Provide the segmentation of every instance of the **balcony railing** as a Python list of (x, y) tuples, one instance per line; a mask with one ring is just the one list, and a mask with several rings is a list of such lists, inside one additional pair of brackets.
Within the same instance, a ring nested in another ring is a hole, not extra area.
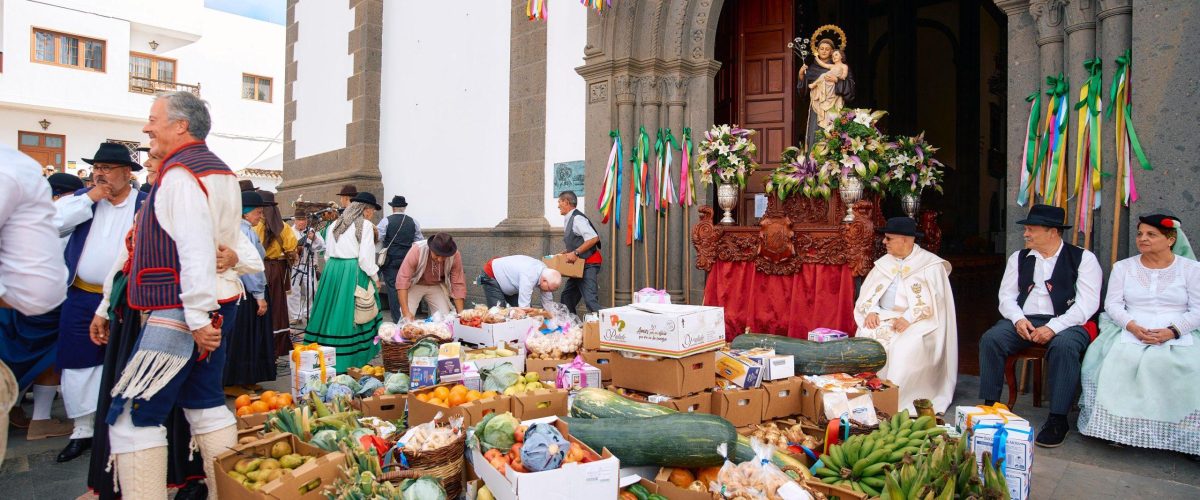
[(160, 92), (183, 91), (188, 91), (199, 97), (200, 95), (200, 84), (193, 85), (153, 79), (135, 75), (129, 75), (129, 91), (134, 93), (155, 94)]

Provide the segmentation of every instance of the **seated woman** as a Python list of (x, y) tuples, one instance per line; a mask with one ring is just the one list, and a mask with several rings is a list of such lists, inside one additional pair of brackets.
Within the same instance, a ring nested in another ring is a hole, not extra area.
[(1200, 392), (1193, 387), (1200, 374), (1200, 346), (1192, 345), (1200, 327), (1200, 269), (1178, 219), (1162, 215), (1152, 215), (1139, 218), (1136, 241), (1140, 254), (1117, 262), (1112, 268), (1098, 337), (1087, 351), (1082, 368), (1083, 393), (1078, 427), (1083, 434), (1131, 446), (1172, 450), (1190, 455), (1200, 455)]

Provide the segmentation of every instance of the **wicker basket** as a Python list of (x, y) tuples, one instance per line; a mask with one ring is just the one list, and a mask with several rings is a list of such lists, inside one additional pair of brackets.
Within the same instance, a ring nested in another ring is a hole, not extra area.
[[(386, 471), (388, 468), (399, 467), (400, 457), (396, 456), (392, 457), (396, 463), (384, 467), (385, 471), (382, 475), (380, 480), (394, 482), (424, 476), (434, 476), (440, 480), (448, 498), (457, 498), (462, 490), (462, 478), (464, 469), (465, 437), (465, 432), (449, 445), (435, 450), (424, 452), (408, 451), (404, 452), (409, 468), (405, 470)], [(399, 453), (403, 449), (392, 452)]]
[(440, 344), (449, 343), (453, 339), (441, 339), (433, 335), (425, 335), (408, 342), (399, 342), (381, 341), (381, 355), (383, 364), (387, 372), (409, 373), (410, 363), (408, 352), (416, 343), (416, 342), (425, 338), (432, 338)]

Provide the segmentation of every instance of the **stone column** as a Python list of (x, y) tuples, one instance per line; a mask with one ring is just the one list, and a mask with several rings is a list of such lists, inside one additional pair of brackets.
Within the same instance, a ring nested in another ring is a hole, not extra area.
[(660, 121), (661, 89), (662, 78), (658, 76), (641, 77), (640, 88), (642, 100), (642, 123), (648, 136), (648, 171), (646, 175), (647, 180), (644, 190), (646, 203), (645, 212), (644, 238), (637, 250), (637, 262), (633, 263), (639, 277), (635, 282), (636, 290), (645, 287), (657, 287), (656, 279), (658, 267), (656, 260), (659, 250), (659, 241), (656, 237), (656, 230), (658, 226), (658, 213), (654, 209), (653, 198), (656, 194), (654, 190), (657, 179), (655, 169), (657, 157), (653, 149)]
[(627, 216), (632, 198), (633, 186), (631, 171), (631, 161), (633, 148), (637, 133), (634, 123), (635, 113), (636, 93), (639, 82), (637, 78), (622, 74), (614, 79), (617, 110), (617, 124), (621, 134), (624, 159), (621, 193), (621, 213), (615, 215), (621, 220), (621, 227), (613, 244), (616, 251), (617, 261), (612, 267), (612, 272), (616, 273), (616, 304), (621, 305), (631, 303), (636, 284), (631, 277), (632, 267), (630, 247), (624, 245), (625, 235), (630, 229)]
[[(683, 275), (689, 262), (690, 235), (683, 231), (683, 216), (686, 209), (681, 203), (671, 207), (666, 230), (668, 246), (667, 251), (666, 281), (664, 285), (674, 301), (683, 302)], [(667, 79), (666, 86), (668, 101), (668, 127), (678, 143), (682, 148), (683, 129), (688, 126), (684, 119), (689, 79), (682, 76), (674, 76)], [(673, 186), (677, 196), (682, 168), (688, 168), (682, 164), (681, 152), (675, 152), (678, 167), (672, 166)]]
[(1042, 76), (1038, 64), (1037, 28), (1029, 10), (1030, 4), (1029, 0), (995, 0), (996, 5), (1004, 11), (1008, 18), (1008, 47), (1007, 140), (1008, 164), (1007, 189), (1007, 204), (1005, 229), (1007, 253), (1023, 248), (1021, 233), (1015, 230), (1015, 221), (1022, 219), (1029, 208), (1017, 206), (1015, 202), (1020, 183), (1022, 164), (1022, 153), (1026, 139), (1026, 127), (1029, 110), (1025, 97), (1038, 87)]
[(1036, 42), (1039, 50), (1039, 60), (1041, 72), (1040, 78), (1048, 76), (1057, 76), (1063, 69), (1064, 45), (1063, 25), (1064, 3), (1068, 0), (1032, 0), (1030, 4), (1029, 10), (1037, 26), (1037, 38)]
[[(546, 50), (547, 37), (546, 24), (542, 22), (530, 22), (525, 15), (526, 2), (522, 0), (511, 0), (510, 97), (508, 194), (507, 218), (498, 225), (498, 229), (549, 229), (549, 224), (544, 215), (545, 194)], [(540, 241), (536, 247), (541, 251)]]
[[(1084, 62), (1095, 57), (1096, 38), (1095, 33), (1095, 0), (1071, 0), (1065, 7), (1067, 46), (1067, 61), (1065, 72), (1071, 85), (1071, 94), (1068, 101), (1073, 107), (1078, 101), (1079, 91), (1088, 79), (1088, 73), (1084, 66)], [(1068, 162), (1072, 167), (1069, 171), (1074, 177), (1075, 153), (1077, 145), (1078, 112), (1073, 109), (1068, 114), (1069, 121)], [(1087, 229), (1076, 224), (1066, 240), (1080, 246), (1084, 245), (1086, 239), (1081, 232)], [(1081, 203), (1086, 204), (1092, 201), (1076, 197), (1068, 205), (1068, 220), (1074, 220)], [(1072, 177), (1068, 189), (1072, 189), (1076, 180)], [(1094, 237), (1091, 243), (1093, 249), (1096, 242)], [(1096, 224), (1093, 218), (1093, 229)]]
[[(1116, 68), (1116, 59), (1131, 48), (1132, 0), (1098, 0), (1096, 19), (1100, 26), (1099, 43), (1099, 53), (1104, 65), (1102, 74), (1106, 98), (1113, 81)], [(1110, 177), (1103, 180), (1102, 207), (1096, 222), (1099, 229), (1093, 237), (1099, 244), (1094, 246), (1096, 255), (1107, 275), (1113, 257), (1112, 232), (1114, 216), (1123, 221), (1117, 236), (1116, 255), (1117, 261), (1130, 255), (1129, 210), (1119, 206), (1115, 199), (1116, 191), (1116, 177)], [(1106, 119), (1103, 125), (1102, 153), (1104, 170), (1115, 173), (1115, 114), (1113, 119)], [(1105, 102), (1106, 107), (1113, 104)]]

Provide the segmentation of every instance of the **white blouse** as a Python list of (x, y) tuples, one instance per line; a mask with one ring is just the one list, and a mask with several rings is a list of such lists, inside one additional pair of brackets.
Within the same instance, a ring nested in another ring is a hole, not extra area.
[(1105, 311), (1114, 322), (1124, 328), (1131, 320), (1148, 329), (1165, 328), (1174, 324), (1184, 335), (1200, 326), (1200, 263), (1177, 255), (1171, 265), (1162, 269), (1149, 269), (1142, 264), (1140, 255), (1116, 262), (1111, 272), (1105, 304)]
[(327, 227), (325, 241), (326, 245), (325, 256), (327, 261), (331, 258), (356, 259), (361, 270), (369, 276), (375, 276), (379, 269), (376, 261), (375, 244), (375, 226), (368, 220), (364, 219), (362, 223), (362, 241), (357, 241), (354, 228), (349, 228), (339, 236), (335, 236), (333, 231), (336, 221)]

